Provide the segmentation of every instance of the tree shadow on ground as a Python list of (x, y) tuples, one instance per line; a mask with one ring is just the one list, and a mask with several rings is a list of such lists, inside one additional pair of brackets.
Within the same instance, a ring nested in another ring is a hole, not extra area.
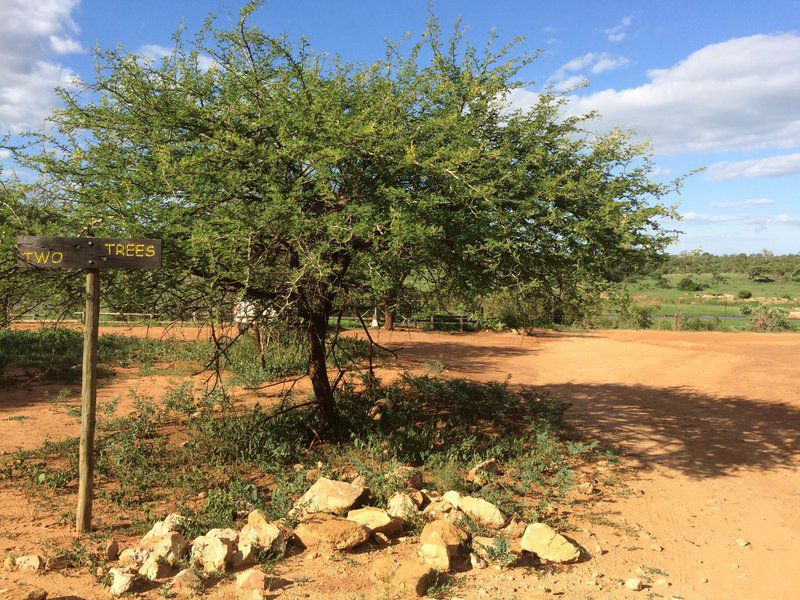
[(638, 468), (652, 468), (659, 465), (680, 471), (688, 477), (700, 479), (723, 475), (746, 469), (772, 470), (796, 467), (800, 456), (800, 406), (782, 402), (768, 401), (736, 396), (716, 396), (700, 393), (689, 387), (660, 388), (638, 385), (566, 383), (541, 387), (557, 397), (573, 402), (568, 416), (585, 431), (594, 429), (604, 441), (621, 444)]

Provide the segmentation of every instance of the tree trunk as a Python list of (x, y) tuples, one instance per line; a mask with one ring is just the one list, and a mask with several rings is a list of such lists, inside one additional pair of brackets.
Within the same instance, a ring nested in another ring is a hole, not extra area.
[(8, 296), (3, 296), (0, 302), (0, 329), (4, 329), (10, 327), (10, 302)]
[(259, 363), (262, 369), (266, 369), (266, 363), (264, 343), (262, 336), (261, 327), (257, 324), (252, 325), (253, 331), (254, 339), (258, 353), (258, 357)]
[(338, 413), (336, 409), (335, 402), (327, 371), (326, 337), (328, 324), (328, 314), (315, 314), (307, 316), (307, 329), (309, 345), (309, 374), (316, 401), (324, 423), (327, 430), (335, 430), (338, 426)]
[(385, 330), (390, 331), (394, 331), (394, 307), (388, 303), (384, 305), (384, 326)]

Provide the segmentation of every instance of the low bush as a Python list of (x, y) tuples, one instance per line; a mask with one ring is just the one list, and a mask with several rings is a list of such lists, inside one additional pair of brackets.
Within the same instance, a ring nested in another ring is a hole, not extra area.
[(694, 281), (691, 277), (687, 276), (678, 281), (676, 288), (682, 291), (688, 291), (692, 292), (696, 291), (700, 291), (709, 287), (707, 284), (704, 284)]
[(749, 306), (745, 306), (740, 309), (743, 315), (747, 316), (748, 320), (748, 327), (751, 331), (762, 332), (777, 332), (791, 330), (791, 324), (788, 318), (788, 311), (781, 307), (765, 305), (760, 305), (755, 307)]
[(738, 291), (736, 297), (739, 299), (748, 299), (752, 298), (753, 293), (749, 290), (744, 290), (744, 289)]
[[(367, 386), (356, 380), (345, 381), (337, 393), (341, 424), (336, 435), (320, 440), (321, 423), (312, 403), (294, 407), (286, 403), (268, 410), (258, 406), (237, 411), (218, 394), (196, 396), (185, 384), (168, 391), (160, 402), (146, 396), (134, 397), (134, 411), (122, 418), (102, 417), (99, 423), (97, 472), (99, 476), (98, 497), (127, 509), (146, 511), (150, 503), (167, 502), (189, 516), (196, 532), (230, 525), (254, 507), (263, 509), (271, 519), (284, 518), (314, 476), (339, 477), (348, 472), (364, 476), (373, 502), (382, 504), (405, 484), (393, 473), (400, 464), (422, 467), (428, 486), (441, 491), (452, 489), (483, 496), (511, 515), (537, 519), (548, 516), (544, 508), (564, 495), (573, 483), (572, 469), (597, 451), (594, 444), (584, 444), (563, 422), (567, 403), (529, 389), (512, 390), (504, 383), (480, 383), (406, 374), (392, 384)], [(75, 444), (62, 448), (53, 447), (20, 454), (4, 475), (11, 477), (25, 476), (33, 488), (44, 492), (74, 485), (76, 478)], [(481, 487), (464, 479), (465, 472), (479, 461), (495, 458), (503, 465), (507, 477), (487, 482)], [(202, 491), (206, 498), (198, 507), (196, 497)]]

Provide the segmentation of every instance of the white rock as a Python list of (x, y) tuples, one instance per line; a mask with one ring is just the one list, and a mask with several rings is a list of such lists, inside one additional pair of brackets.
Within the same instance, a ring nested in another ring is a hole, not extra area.
[(108, 573), (112, 576), (112, 583), (110, 587), (110, 593), (113, 595), (118, 596), (130, 591), (136, 580), (137, 576), (136, 572), (128, 568), (111, 568)]
[(156, 522), (151, 529), (142, 539), (142, 543), (144, 543), (151, 538), (164, 536), (172, 532), (182, 532), (187, 518), (177, 513), (170, 513), (164, 520)]
[(387, 506), (387, 512), (390, 516), (403, 519), (410, 519), (419, 513), (419, 508), (410, 495), (400, 492), (396, 492), (389, 500)]
[(637, 578), (630, 578), (625, 581), (625, 587), (635, 591), (639, 591), (643, 589), (643, 585), (641, 579)]
[(345, 513), (354, 506), (357, 501), (365, 491), (363, 487), (345, 482), (333, 480), (321, 477), (314, 483), (298, 501), (289, 513), (289, 517), (297, 517), (305, 514), (326, 513), (340, 515)]
[(503, 527), (507, 520), (506, 516), (493, 504), (483, 499), (466, 496), (462, 496), (458, 501), (457, 507), (475, 521), (490, 528), (497, 529)]
[(204, 536), (198, 537), (193, 543), (191, 549), (191, 559), (192, 563), (200, 565), (206, 573), (223, 572), (231, 562), (238, 549), (238, 533), (230, 529), (212, 529)]
[(534, 553), (541, 559), (557, 563), (570, 563), (578, 560), (580, 556), (580, 550), (565, 538), (549, 526), (543, 523), (533, 523), (528, 526), (520, 541), (520, 547), (524, 550)]

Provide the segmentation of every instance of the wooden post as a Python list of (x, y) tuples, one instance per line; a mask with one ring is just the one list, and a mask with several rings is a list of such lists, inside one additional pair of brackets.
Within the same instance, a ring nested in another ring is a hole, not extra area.
[(94, 460), (94, 441), (96, 417), (96, 397), (97, 351), (100, 303), (99, 298), (99, 269), (91, 268), (86, 270), (86, 298), (82, 374), (82, 397), (79, 466), (79, 484), (76, 523), (76, 533), (86, 533), (91, 529)]

